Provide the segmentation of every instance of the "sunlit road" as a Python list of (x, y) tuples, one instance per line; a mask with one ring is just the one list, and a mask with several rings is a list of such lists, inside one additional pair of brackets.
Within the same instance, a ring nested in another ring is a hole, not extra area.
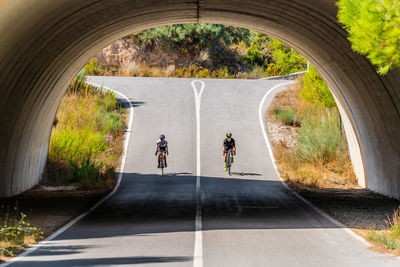
[[(204, 80), (204, 92), (200, 95), (201, 83), (196, 81), (194, 91), (190, 79), (91, 77), (90, 82), (102, 84), (126, 95), (134, 106), (133, 126), (128, 147), (125, 168), (121, 184), (116, 193), (93, 212), (53, 240), (10, 266), (196, 266), (232, 267), (237, 266), (306, 266), (400, 266), (400, 260), (371, 251), (361, 242), (325, 218), (298, 199), (282, 185), (275, 171), (268, 153), (259, 118), (259, 105), (266, 92), (283, 81)], [(232, 132), (237, 144), (238, 152), (230, 177), (223, 169), (222, 142), (227, 131)], [(160, 177), (160, 171), (156, 168), (155, 143), (161, 133), (166, 135), (171, 153), (168, 159), (167, 177)], [(200, 143), (197, 142), (198, 116), (200, 120)], [(262, 108), (263, 112), (273, 95), (270, 95)], [(196, 118), (196, 93), (199, 113)]]

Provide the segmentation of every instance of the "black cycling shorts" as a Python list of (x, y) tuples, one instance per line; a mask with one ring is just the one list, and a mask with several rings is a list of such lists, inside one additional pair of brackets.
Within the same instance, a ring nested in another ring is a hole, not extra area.
[(160, 152), (165, 153), (166, 152), (166, 148), (164, 147), (165, 148), (159, 147), (158, 146), (157, 152)]
[(227, 148), (229, 147), (224, 147), (224, 153), (228, 153), (229, 150), (233, 150), (233, 147)]

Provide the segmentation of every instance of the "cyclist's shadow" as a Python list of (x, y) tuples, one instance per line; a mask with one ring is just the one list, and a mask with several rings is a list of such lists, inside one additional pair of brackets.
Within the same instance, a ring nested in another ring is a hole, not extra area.
[(245, 176), (260, 176), (262, 175), (258, 173), (244, 172), (231, 172), (232, 175)]

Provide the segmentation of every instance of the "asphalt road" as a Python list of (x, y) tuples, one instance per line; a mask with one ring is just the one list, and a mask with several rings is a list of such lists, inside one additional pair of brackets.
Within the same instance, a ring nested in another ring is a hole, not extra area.
[[(129, 142), (124, 173), (120, 187), (114, 195), (83, 219), (53, 240), (10, 266), (208, 266), (222, 267), (247, 266), (364, 266), (400, 266), (400, 260), (371, 251), (367, 246), (331, 222), (294, 196), (280, 181), (267, 150), (259, 118), (260, 101), (268, 90), (283, 81), (241, 80), (204, 80), (204, 90), (199, 101), (200, 143), (197, 142), (197, 126), (195, 92), (192, 87), (192, 79), (92, 77), (88, 81), (107, 86), (126, 95), (134, 106), (133, 128)], [(229, 177), (223, 169), (222, 142), (227, 131), (232, 132), (237, 144), (238, 154), (232, 167), (233, 175)], [(155, 143), (160, 133), (166, 134), (171, 154), (168, 159), (167, 176), (161, 177), (154, 154)], [(271, 94), (263, 107), (264, 112), (273, 95)], [(196, 81), (197, 93), (202, 84)], [(197, 168), (197, 153), (201, 165)]]

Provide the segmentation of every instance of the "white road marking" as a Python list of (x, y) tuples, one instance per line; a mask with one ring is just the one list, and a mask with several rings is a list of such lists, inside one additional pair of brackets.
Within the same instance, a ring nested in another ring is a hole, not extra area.
[[(191, 84), (194, 92), (196, 105), (196, 122), (197, 130), (197, 153), (196, 158), (197, 156), (196, 165), (197, 165), (196, 172), (196, 207), (195, 230), (195, 237), (194, 256), (193, 267), (203, 267), (203, 256), (202, 233), (202, 228), (201, 205), (200, 178), (201, 173), (200, 150), (200, 111), (201, 97), (203, 93), (205, 85), (203, 81), (197, 80), (191, 81)], [(196, 86), (196, 82), (200, 83), (202, 88), (198, 91)]]
[(294, 82), (284, 82), (277, 85), (268, 90), (262, 99), (259, 105), (259, 118), (260, 124), (270, 157), (276, 172), (282, 184), (289, 190), (298, 198), (302, 201), (310, 206), (316, 211), (328, 220), (342, 229), (356, 239), (368, 247), (371, 247), (371, 244), (366, 241), (365, 239), (358, 235), (346, 226), (333, 218), (326, 213), (304, 198), (286, 184), (279, 174), (275, 161), (270, 143), (268, 139), (266, 128), (264, 121), (264, 116), (263, 109), (264, 103), (268, 96), (268, 95), (281, 86), (289, 84)]
[[(112, 191), (93, 206), (87, 211), (83, 213), (68, 223), (51, 235), (38, 243), (34, 245), (27, 250), (11, 260), (3, 264), (0, 264), (0, 267), (4, 267), (9, 265), (15, 262), (22, 260), (22, 258), (27, 256), (41, 247), (47, 244), (52, 240), (67, 230), (83, 218), (92, 212), (101, 204), (106, 200), (112, 196), (117, 190), (121, 182), (126, 158), (128, 145), (132, 127), (133, 115), (133, 107), (131, 103), (127, 97), (121, 93), (117, 92), (110, 88), (103, 86), (104, 89), (112, 91), (127, 100), (130, 108), (129, 120), (124, 142), (124, 150), (121, 158), (121, 162), (119, 170), (119, 173), (116, 185)], [(87, 82), (87, 83), (100, 88), (101, 85), (91, 83)]]

